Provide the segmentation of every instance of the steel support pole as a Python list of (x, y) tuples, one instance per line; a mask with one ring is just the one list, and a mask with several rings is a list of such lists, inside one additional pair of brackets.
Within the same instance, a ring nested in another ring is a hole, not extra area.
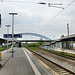
[(12, 15), (12, 59), (13, 57), (13, 43), (14, 39), (13, 41), (14, 37), (14, 15)]
[(67, 33), (69, 37), (69, 24), (67, 22)]
[(8, 51), (8, 43), (9, 37), (8, 39), (9, 29), (10, 25), (6, 25), (7, 29), (7, 53)]
[(9, 27), (7, 27), (7, 53), (8, 51), (8, 39)]
[(17, 15), (17, 13), (9, 13), (9, 15), (12, 15), (12, 59), (14, 55), (14, 52), (13, 54), (14, 51), (13, 47), (14, 41), (14, 15)]

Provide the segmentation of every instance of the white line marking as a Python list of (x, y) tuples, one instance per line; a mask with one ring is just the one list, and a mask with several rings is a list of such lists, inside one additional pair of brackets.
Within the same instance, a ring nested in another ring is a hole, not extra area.
[(30, 51), (25, 48), (29, 54), (32, 54)]
[(35, 74), (36, 75), (42, 75), (40, 73), (32, 61), (24, 49), (23, 49), (28, 59), (33, 70)]

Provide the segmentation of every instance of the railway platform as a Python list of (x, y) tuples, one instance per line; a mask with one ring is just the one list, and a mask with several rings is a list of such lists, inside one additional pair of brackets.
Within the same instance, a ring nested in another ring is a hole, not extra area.
[(15, 47), (14, 50), (14, 56), (12, 59), (11, 54), (12, 53), (10, 53), (6, 51), (5, 51), (2, 53), (3, 55), (1, 63), (4, 63), (1, 69), (0, 70), (0, 74), (3, 75), (53, 75), (41, 64), (40, 64), (38, 60), (33, 57), (32, 53), (27, 50), (28, 49), (23, 48), (19, 48)]
[(67, 49), (57, 49), (57, 51), (65, 52), (73, 54), (75, 54), (75, 50)]

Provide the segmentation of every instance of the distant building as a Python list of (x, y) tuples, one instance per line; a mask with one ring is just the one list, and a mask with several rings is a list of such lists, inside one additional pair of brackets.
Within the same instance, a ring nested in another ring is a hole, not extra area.
[(67, 36), (61, 35), (63, 36), (59, 39), (55, 40), (54, 41), (50, 43), (50, 47), (49, 48), (53, 50), (62, 49), (75, 49), (75, 34)]

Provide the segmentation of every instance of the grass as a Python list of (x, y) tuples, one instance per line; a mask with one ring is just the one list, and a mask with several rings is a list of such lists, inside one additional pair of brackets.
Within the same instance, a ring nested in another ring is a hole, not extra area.
[[(75, 60), (75, 54), (74, 54), (63, 52), (51, 50), (45, 49), (47, 48), (43, 48), (37, 43), (34, 43), (30, 44), (25, 44), (24, 46), (38, 52), (38, 48), (36, 48), (40, 46), (40, 48), (46, 50), (51, 53), (54, 54), (58, 55), (59, 56), (60, 56), (74, 60)], [(43, 52), (42, 54), (44, 54)]]
[(75, 54), (68, 53), (66, 52), (62, 52), (58, 51), (50, 50), (44, 48), (40, 48), (48, 51), (51, 53), (64, 57), (75, 60)]
[(27, 47), (35, 51), (37, 51), (39, 49), (35, 47)]
[[(7, 49), (7, 47), (2, 47), (1, 46), (0, 51), (5, 50)], [(8, 49), (9, 47), (10, 48), (9, 46)]]
[(39, 48), (35, 48), (39, 46), (39, 44), (37, 43), (26, 43), (28, 44), (24, 44), (22, 45), (35, 51), (39, 50), (37, 49)]

